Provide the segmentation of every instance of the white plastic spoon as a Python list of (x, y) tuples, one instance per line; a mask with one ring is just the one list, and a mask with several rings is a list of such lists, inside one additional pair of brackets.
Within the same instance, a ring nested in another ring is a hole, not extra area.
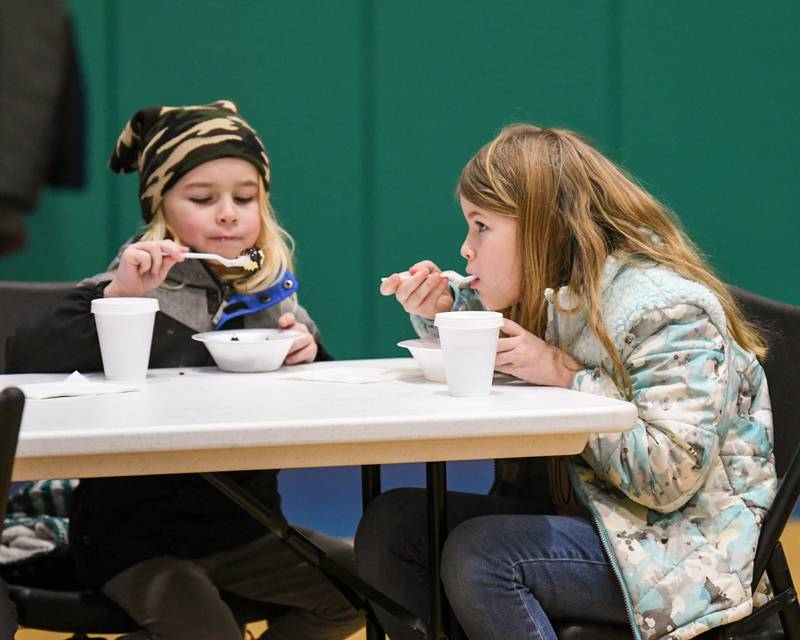
[[(250, 270), (254, 270), (258, 268), (258, 263), (246, 254), (238, 256), (233, 259), (228, 259), (217, 254), (209, 253), (200, 253), (188, 252), (183, 254), (184, 258), (191, 259), (201, 259), (215, 261), (222, 264), (227, 267), (240, 267)], [(161, 254), (166, 256), (167, 254)]]
[[(476, 279), (478, 277), (474, 275), (463, 276), (452, 270), (441, 271), (441, 275), (446, 276), (460, 288)], [(407, 271), (399, 273), (401, 280), (406, 280), (413, 276)], [(388, 279), (388, 277), (384, 277), (380, 279), (382, 282)]]

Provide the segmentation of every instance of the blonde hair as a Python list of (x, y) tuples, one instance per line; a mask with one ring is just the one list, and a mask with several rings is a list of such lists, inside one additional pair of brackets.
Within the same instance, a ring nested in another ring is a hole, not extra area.
[[(293, 271), (292, 259), (294, 244), (293, 239), (279, 224), (275, 213), (269, 200), (269, 194), (261, 180), (259, 180), (258, 200), (262, 224), (255, 247), (262, 251), (264, 258), (260, 268), (254, 272), (245, 272), (236, 268), (222, 272), (217, 276), (224, 282), (231, 283), (238, 293), (247, 293), (265, 288), (280, 279), (286, 271)], [(155, 240), (172, 239), (180, 244), (181, 240), (167, 222), (162, 200), (141, 239), (146, 240)]]
[(466, 164), (459, 179), (457, 193), (475, 205), (517, 219), (521, 265), (520, 299), (504, 313), (536, 335), (543, 337), (547, 318), (544, 290), (567, 285), (587, 307), (589, 327), (599, 339), (612, 361), (612, 375), (621, 391), (630, 396), (631, 380), (603, 324), (600, 309), (600, 280), (606, 257), (615, 252), (629, 262), (653, 262), (667, 267), (685, 278), (703, 284), (717, 296), (725, 312), (729, 332), (742, 347), (763, 358), (767, 351), (764, 339), (758, 328), (744, 317), (727, 288), (715, 275), (697, 248), (683, 231), (676, 216), (638, 185), (622, 170), (577, 134), (568, 130), (540, 128), (529, 124), (516, 124), (505, 128)]

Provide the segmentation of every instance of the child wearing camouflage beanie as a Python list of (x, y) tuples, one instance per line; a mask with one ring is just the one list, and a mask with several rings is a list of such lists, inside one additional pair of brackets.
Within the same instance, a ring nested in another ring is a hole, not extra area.
[[(328, 358), (313, 320), (297, 302), (288, 235), (280, 228), (269, 201), (270, 165), (263, 143), (229, 100), (207, 105), (147, 108), (136, 113), (124, 128), (109, 163), (114, 172), (139, 172), (139, 199), (146, 230), (128, 241), (105, 272), (81, 281), (59, 308), (39, 325), (20, 330), (8, 341), (8, 372), (95, 370), (102, 368), (96, 330), (90, 308), (92, 298), (147, 295), (159, 300), (150, 359), (150, 367), (185, 367), (213, 365), (204, 346), (190, 338), (193, 333), (216, 329), (279, 328), (301, 331), (284, 363), (288, 365)], [(335, 640), (352, 635), (363, 623), (362, 618), (318, 570), (305, 563), (240, 508), (196, 474), (82, 479), (72, 499), (70, 545), (81, 579), (119, 604), (143, 627), (130, 638), (241, 640), (239, 625), (220, 596), (220, 590), (285, 607), (285, 613), (270, 620), (264, 639)], [(276, 512), (280, 510), (276, 470), (229, 473), (238, 484)], [(233, 258), (246, 251), (259, 258), (253, 270), (184, 259), (189, 249)], [(352, 546), (318, 533), (300, 529), (336, 558), (353, 567)]]

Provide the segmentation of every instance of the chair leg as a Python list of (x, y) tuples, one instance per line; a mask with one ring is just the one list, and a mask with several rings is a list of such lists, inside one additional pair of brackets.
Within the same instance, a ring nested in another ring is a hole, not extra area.
[(767, 567), (767, 573), (774, 592), (779, 593), (786, 591), (791, 591), (792, 596), (789, 604), (778, 613), (785, 633), (788, 640), (800, 640), (800, 606), (790, 572), (781, 543), (778, 541), (771, 555)]
[(367, 626), (365, 632), (366, 640), (384, 640), (386, 636), (384, 632), (380, 626), (376, 621), (370, 621), (368, 618)]

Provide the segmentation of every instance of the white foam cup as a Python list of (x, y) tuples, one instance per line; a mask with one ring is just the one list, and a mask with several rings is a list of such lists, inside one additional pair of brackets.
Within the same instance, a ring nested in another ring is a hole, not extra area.
[(454, 396), (484, 396), (490, 393), (493, 376), (499, 330), (503, 323), (502, 313), (487, 311), (437, 312), (434, 322), (439, 331), (445, 370), (449, 393)]
[(159, 307), (156, 298), (137, 298), (113, 297), (93, 299), (91, 303), (91, 310), (95, 318), (105, 377), (110, 380), (142, 380), (146, 377), (149, 361), (155, 314)]

